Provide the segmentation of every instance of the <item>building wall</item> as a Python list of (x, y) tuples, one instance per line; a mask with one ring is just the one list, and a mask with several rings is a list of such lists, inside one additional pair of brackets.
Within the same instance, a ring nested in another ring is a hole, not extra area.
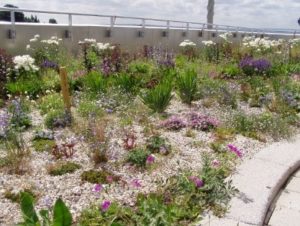
[[(160, 45), (171, 50), (176, 51), (180, 48), (178, 46), (184, 39), (188, 39), (194, 42), (198, 45), (200, 45), (202, 41), (211, 39), (214, 41), (218, 41), (218, 33), (205, 30), (202, 33), (202, 37), (199, 36), (199, 30), (190, 30), (184, 38), (183, 33), (187, 30), (181, 29), (170, 29), (167, 37), (162, 37), (162, 32), (168, 30), (157, 28), (146, 28), (146, 29), (131, 27), (115, 27), (111, 29), (111, 37), (107, 37), (107, 31), (111, 28), (102, 26), (74, 26), (70, 27), (62, 25), (25, 24), (15, 24), (16, 38), (14, 39), (9, 39), (8, 36), (9, 30), (13, 27), (9, 24), (0, 24), (0, 48), (3, 48), (7, 50), (12, 54), (22, 54), (26, 53), (26, 45), (30, 44), (29, 41), (35, 34), (39, 34), (42, 39), (48, 39), (52, 36), (57, 36), (63, 39), (63, 45), (70, 51), (75, 54), (78, 52), (78, 42), (87, 38), (92, 38), (97, 40), (97, 42), (107, 42), (115, 44), (120, 44), (123, 49), (134, 52), (142, 49), (144, 45), (153, 46), (158, 46)], [(293, 38), (293, 35), (264, 35), (273, 38)], [(237, 42), (241, 41), (244, 33), (238, 33), (236, 38), (233, 39)], [(71, 38), (65, 38), (65, 30), (71, 30)], [(144, 31), (143, 37), (138, 37), (138, 31)], [(212, 33), (216, 33), (216, 37), (212, 37)]]

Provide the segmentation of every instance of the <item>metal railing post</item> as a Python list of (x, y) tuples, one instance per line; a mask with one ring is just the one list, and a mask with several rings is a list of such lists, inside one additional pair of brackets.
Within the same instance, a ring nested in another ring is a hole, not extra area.
[(8, 38), (11, 39), (15, 39), (16, 37), (15, 21), (15, 11), (12, 9), (10, 9), (10, 13), (11, 25), (11, 29), (8, 30)]

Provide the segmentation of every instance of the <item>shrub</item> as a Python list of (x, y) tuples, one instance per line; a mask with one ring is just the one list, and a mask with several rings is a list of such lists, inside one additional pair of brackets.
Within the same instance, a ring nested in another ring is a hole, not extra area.
[(176, 116), (171, 116), (169, 119), (165, 120), (160, 123), (160, 126), (170, 130), (178, 130), (182, 128), (186, 127), (186, 124), (180, 117)]
[(240, 68), (235, 64), (229, 63), (230, 64), (226, 64), (223, 69), (222, 72), (223, 77), (228, 78), (235, 78), (241, 74)]
[(54, 111), (50, 111), (46, 116), (44, 122), (47, 128), (51, 129), (56, 128), (63, 128), (70, 124), (70, 119), (67, 115), (64, 110), (52, 110)]
[(10, 123), (11, 124), (13, 128), (20, 129), (26, 129), (31, 126), (31, 120), (26, 111), (27, 110), (26, 107), (23, 102), (19, 99), (14, 99), (16, 100), (13, 100), (11, 105), (10, 108), (12, 115)]
[(217, 120), (211, 117), (204, 115), (199, 114), (195, 112), (193, 112), (187, 115), (187, 117), (188, 124), (191, 128), (198, 129), (204, 131), (208, 131), (212, 129), (217, 127), (219, 123), (218, 122)]
[(271, 67), (271, 63), (268, 60), (264, 59), (254, 59), (251, 57), (246, 57), (240, 61), (239, 66), (246, 75), (250, 76), (256, 74), (262, 75), (266, 75), (266, 74)]
[(129, 152), (128, 151), (127, 162), (128, 162), (133, 164), (139, 167), (145, 167), (147, 158), (150, 154), (151, 153), (147, 150), (141, 149), (142, 148), (138, 148), (133, 150)]
[(76, 170), (81, 168), (82, 167), (78, 164), (73, 162), (68, 162), (64, 163), (61, 162), (48, 166), (48, 173), (53, 176), (58, 176), (66, 174), (75, 172)]
[(64, 109), (64, 105), (62, 97), (59, 93), (54, 93), (42, 97), (39, 102), (38, 107), (43, 115), (49, 113), (47, 112), (54, 111)]
[(193, 100), (196, 100), (198, 88), (197, 85), (197, 75), (196, 71), (192, 70), (189, 69), (183, 73), (179, 74), (176, 83), (178, 90), (179, 95), (182, 101), (190, 105)]
[(90, 170), (88, 171), (84, 171), (81, 175), (81, 180), (84, 181), (95, 184), (104, 184), (111, 183), (111, 180), (116, 181), (119, 179), (118, 177), (108, 172), (103, 170), (103, 171)]
[(133, 75), (127, 74), (128, 73), (123, 73), (116, 77), (116, 83), (121, 89), (127, 93), (136, 94), (139, 90), (141, 82), (139, 78), (138, 78)]
[(172, 91), (172, 86), (171, 84), (167, 82), (163, 82), (155, 87), (154, 89), (150, 90), (144, 95), (142, 95), (142, 99), (143, 103), (149, 107), (153, 112), (163, 113), (165, 110), (168, 106), (173, 96), (171, 93)]

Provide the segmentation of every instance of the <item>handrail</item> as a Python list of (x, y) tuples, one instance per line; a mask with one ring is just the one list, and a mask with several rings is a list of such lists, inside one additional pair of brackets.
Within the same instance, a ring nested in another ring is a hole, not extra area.
[[(192, 29), (197, 29), (201, 30), (205, 29), (215, 31), (241, 32), (254, 33), (265, 33), (263, 34), (272, 33), (276, 33), (289, 34), (293, 35), (299, 33), (300, 33), (300, 30), (294, 29), (279, 29), (265, 28), (263, 29), (259, 28), (255, 28), (236, 26), (214, 24), (195, 22), (176, 20), (172, 20), (152, 18), (135, 17), (127, 16), (120, 16), (100, 14), (78, 13), (74, 12), (52, 11), (40, 10), (36, 10), (16, 8), (4, 7), (0, 7), (0, 11), (9, 11), (11, 15), (11, 24), (14, 28), (15, 23), (16, 25), (15, 18), (15, 12), (27, 12), (34, 13), (53, 14), (64, 15), (68, 16), (68, 24), (71, 28), (73, 25), (73, 16), (84, 16), (106, 18), (110, 18), (110, 26), (112, 27), (117, 26), (122, 24), (117, 24), (117, 19), (139, 20), (139, 23), (134, 25), (139, 27), (144, 28), (151, 26), (164, 27), (168, 29), (173, 28), (181, 28), (177, 25), (172, 25), (172, 23), (181, 23), (183, 24), (182, 28), (188, 31)], [(161, 22), (165, 25), (159, 25), (147, 24), (146, 21), (152, 21)], [(199, 28), (194, 26), (199, 25)]]

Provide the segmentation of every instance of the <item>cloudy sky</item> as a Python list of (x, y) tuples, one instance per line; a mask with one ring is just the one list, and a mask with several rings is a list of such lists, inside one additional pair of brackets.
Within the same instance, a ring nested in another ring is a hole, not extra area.
[[(198, 22), (206, 22), (206, 8), (207, 0), (87, 0), (22, 0), (0, 0), (0, 5), (9, 4), (13, 4), (23, 8), (42, 10), (48, 10), (65, 11), (89, 13), (105, 14), (129, 16), (146, 17), (176, 20), (182, 20)], [(263, 28), (300, 28), (297, 21), (300, 16), (300, 0), (216, 0), (215, 7), (215, 23), (220, 24), (241, 26)], [(74, 18), (75, 22), (90, 22), (88, 21), (99, 22), (92, 19)], [(66, 17), (53, 16), (60, 22), (66, 22)], [(49, 20), (45, 16), (37, 15), (43, 20)]]

